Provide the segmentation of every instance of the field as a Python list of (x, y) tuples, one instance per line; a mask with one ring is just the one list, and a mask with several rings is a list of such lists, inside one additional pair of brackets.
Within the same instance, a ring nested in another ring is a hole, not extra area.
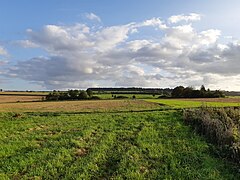
[(233, 165), (215, 157), (211, 154), (209, 145), (200, 137), (192, 133), (189, 127), (183, 125), (180, 112), (175, 111), (162, 111), (164, 112), (112, 113), (114, 114), (104, 113), (81, 114), (75, 115), (54, 114), (42, 115), (37, 113), (33, 115), (23, 114), (17, 117), (10, 113), (1, 115), (0, 128), (1, 126), (0, 165), (0, 173), (2, 178), (6, 177), (16, 179), (28, 178), (39, 179), (58, 179), (62, 178), (69, 179), (88, 179), (92, 178), (97, 179), (145, 179), (143, 178), (156, 179), (172, 178), (179, 179), (232, 179), (240, 177)]
[[(101, 100), (46, 102), (20, 102), (0, 103), (0, 179), (240, 179), (239, 166), (218, 156), (214, 145), (207, 142), (205, 138), (198, 135), (188, 126), (183, 122), (182, 108), (189, 107), (197, 107), (202, 105), (202, 101), (183, 99), (179, 100), (167, 99), (154, 99), (138, 100)], [(215, 102), (207, 102), (207, 105), (216, 106), (239, 106), (238, 100), (232, 102), (214, 99)]]
[(0, 95), (0, 104), (7, 103), (23, 102), (29, 102), (36, 101), (40, 101), (42, 100), (42, 96), (18, 96), (20, 95), (14, 96), (4, 95)]
[(240, 104), (240, 98), (205, 98), (203, 99), (146, 99), (147, 102), (151, 102), (156, 103), (174, 108), (188, 108), (206, 106), (220, 107), (233, 106), (239, 106)]
[(132, 98), (133, 96), (133, 95), (137, 98), (135, 99), (150, 99), (158, 97), (160, 95), (156, 95), (154, 96), (150, 94), (114, 94), (113, 95), (109, 93), (107, 94), (95, 94), (102, 99), (113, 99), (113, 97), (114, 95), (119, 96), (125, 96), (129, 98)]
[(84, 101), (65, 101), (41, 102), (9, 103), (4, 103), (0, 104), (0, 112), (12, 112), (14, 109), (14, 112), (106, 112), (106, 111), (110, 112), (115, 111), (113, 112), (124, 111), (135, 111), (148, 110), (159, 109), (160, 106), (158, 104), (144, 101), (142, 100), (92, 100), (90, 101), (86, 100)]
[(24, 102), (41, 101), (42, 101), (43, 98), (47, 95), (46, 93), (32, 92), (0, 92), (0, 104), (5, 103), (9, 103)]

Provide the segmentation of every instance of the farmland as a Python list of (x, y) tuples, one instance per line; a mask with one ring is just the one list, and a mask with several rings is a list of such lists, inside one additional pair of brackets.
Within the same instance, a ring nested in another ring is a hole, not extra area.
[(14, 112), (102, 112), (111, 111), (109, 112), (116, 111), (114, 112), (121, 111), (133, 111), (159, 109), (159, 105), (156, 103), (147, 102), (142, 100), (93, 100), (85, 101), (69, 101), (37, 102), (14, 103), (10, 103), (0, 104), (0, 112), (12, 112), (14, 108)]
[[(240, 175), (238, 165), (217, 156), (215, 152), (215, 146), (207, 142), (205, 138), (200, 136), (184, 123), (181, 109), (187, 107), (198, 107), (203, 104), (201, 99), (145, 99), (126, 99), (122, 100), (99, 100), (77, 101), (33, 102), (0, 102), (0, 179), (239, 179)], [(239, 106), (239, 98), (233, 98), (236, 100), (223, 99), (205, 100), (208, 106)]]
[(240, 104), (240, 98), (212, 98), (196, 99), (192, 99), (188, 98), (190, 99), (147, 99), (146, 101), (160, 104), (171, 107), (178, 108), (188, 108), (206, 106), (220, 107), (233, 106), (239, 106)]

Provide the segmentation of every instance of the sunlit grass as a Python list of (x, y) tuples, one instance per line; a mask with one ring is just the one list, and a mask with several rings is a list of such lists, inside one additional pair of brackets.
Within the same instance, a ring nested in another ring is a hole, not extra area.
[(239, 179), (240, 177), (235, 166), (215, 157), (211, 154), (209, 145), (201, 138), (192, 132), (189, 127), (185, 126), (182, 121), (182, 113), (175, 111), (162, 111), (164, 112), (126, 113), (94, 113), (90, 114), (66, 115), (59, 113), (42, 115), (41, 113), (27, 114), (21, 114), (17, 117), (12, 113), (1, 114), (0, 125), (0, 179), (6, 178), (15, 179), (112, 179), (223, 179)]
[(222, 102), (212, 102), (194, 101), (189, 100), (173, 99), (147, 99), (144, 101), (151, 102), (152, 102), (160, 104), (174, 108), (187, 108), (196, 107), (207, 106), (218, 107), (235, 106), (239, 106), (240, 104), (240, 103)]
[(97, 96), (101, 98), (102, 99), (113, 99), (115, 95), (118, 96), (125, 96), (129, 98), (133, 98), (134, 95), (136, 99), (152, 99), (157, 97), (160, 95), (156, 95), (154, 96), (150, 94), (113, 94), (107, 93), (109, 94), (94, 94)]

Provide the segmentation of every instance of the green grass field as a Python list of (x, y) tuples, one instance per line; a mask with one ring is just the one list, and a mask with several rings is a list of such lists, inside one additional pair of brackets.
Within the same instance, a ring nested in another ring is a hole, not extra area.
[(189, 100), (173, 99), (147, 99), (144, 101), (150, 102), (159, 103), (157, 104), (168, 106), (174, 108), (187, 108), (198, 107), (205, 106), (218, 107), (235, 106), (240, 106), (240, 103), (238, 102), (212, 102), (194, 101)]
[(180, 111), (163, 111), (161, 112), (115, 113), (70, 114), (52, 113), (36, 113), (30, 114), (26, 113), (17, 116), (12, 113), (2, 113), (0, 121), (0, 179), (92, 179), (203, 179), (239, 179), (240, 175), (237, 170), (236, 166), (214, 156), (212, 152), (213, 147), (207, 144), (205, 140), (192, 132), (189, 127), (183, 125), (182, 119), (182, 115)]
[(94, 94), (97, 96), (101, 98), (102, 99), (113, 99), (113, 97), (114, 95), (119, 96), (125, 96), (129, 98), (130, 98), (134, 97), (132, 96), (135, 95), (136, 99), (152, 99), (157, 97), (160, 95), (156, 95), (154, 96), (150, 94), (114, 94), (113, 95), (109, 93), (107, 94)]
[(226, 99), (210, 99), (204, 103), (200, 100), (166, 99), (154, 99), (146, 98), (139, 100), (128, 99), (124, 100), (100, 100), (45, 102), (36, 102), (0, 103), (0, 179), (240, 179), (239, 167), (225, 159), (219, 158), (215, 146), (207, 143), (205, 139), (196, 134), (191, 128), (183, 123), (182, 108), (198, 107), (204, 104), (210, 106), (239, 106), (238, 100)]

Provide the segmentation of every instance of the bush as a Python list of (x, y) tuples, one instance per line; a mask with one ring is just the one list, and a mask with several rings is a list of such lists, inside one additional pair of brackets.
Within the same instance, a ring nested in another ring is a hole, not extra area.
[(196, 132), (206, 137), (212, 143), (217, 145), (222, 155), (235, 161), (240, 163), (240, 108), (208, 108), (204, 108), (187, 110), (184, 111), (184, 120), (187, 124), (192, 126)]
[(123, 95), (119, 96), (114, 96), (115, 99), (127, 99), (129, 97), (125, 96), (121, 96)]
[(69, 91), (65, 92), (54, 91), (50, 93), (46, 96), (46, 100), (50, 101), (65, 100), (69, 100), (88, 99), (88, 95), (86, 91), (72, 90), (67, 90)]
[(93, 96), (89, 99), (96, 100), (100, 100), (101, 98), (97, 96)]
[(161, 95), (157, 97), (160, 99), (166, 99), (171, 97), (167, 95), (166, 95)]

